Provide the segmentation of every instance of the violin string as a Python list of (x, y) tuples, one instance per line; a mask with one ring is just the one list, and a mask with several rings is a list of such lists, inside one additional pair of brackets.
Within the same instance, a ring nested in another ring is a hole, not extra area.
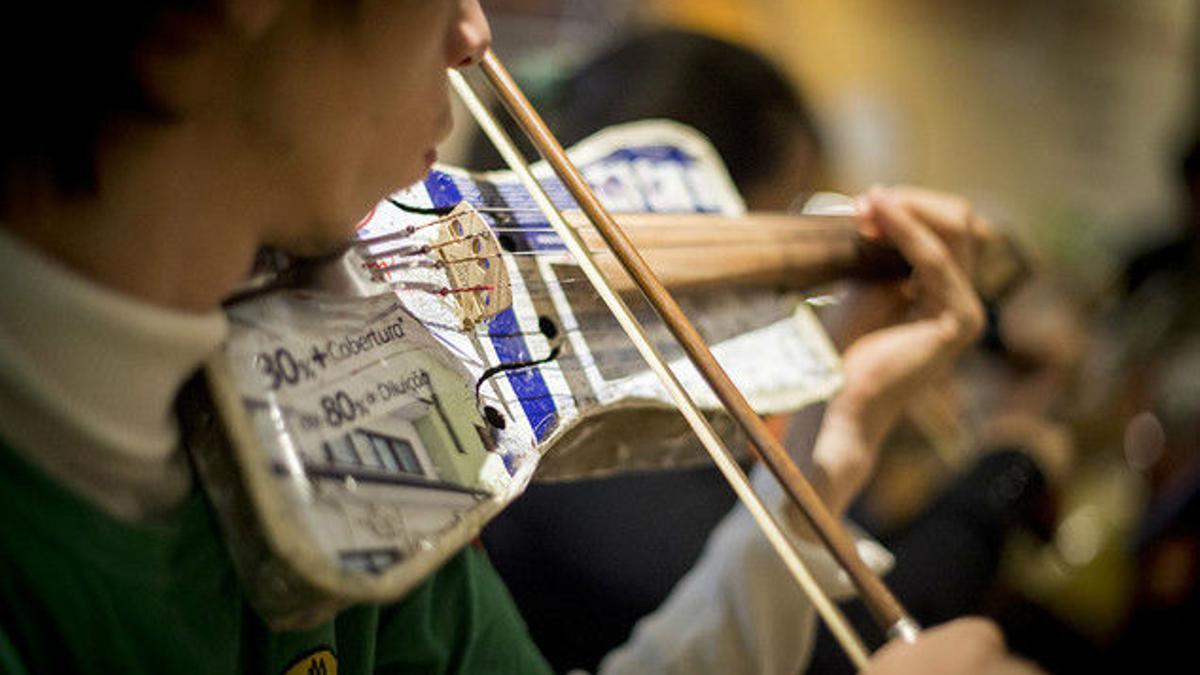
[(446, 261), (431, 259), (406, 260), (385, 264), (376, 259), (367, 261), (363, 263), (363, 267), (374, 273), (383, 273), (414, 269), (440, 269), (446, 266)]
[[(523, 371), (532, 370), (546, 366), (556, 367), (562, 373), (583, 373), (597, 366), (582, 365), (579, 359), (566, 348), (564, 342), (560, 341), (551, 346), (548, 356), (536, 359), (505, 361), (484, 370), (478, 381), (476, 401), (488, 398), (482, 395), (482, 386), (490, 379), (501, 374), (518, 374)], [(636, 350), (630, 347), (592, 349), (591, 354), (614, 366), (626, 366), (630, 363), (641, 362)], [(555, 400), (569, 401), (576, 405), (587, 402), (576, 394), (560, 394), (546, 393), (533, 395), (518, 395), (515, 400), (522, 402), (551, 398)], [(390, 353), (383, 359), (391, 359), (399, 357), (409, 352), (420, 352), (422, 347), (411, 347)], [(360, 371), (353, 371), (336, 379), (323, 381), (323, 387), (360, 375)], [(467, 401), (471, 397), (463, 396), (462, 401)], [(534, 332), (528, 332), (524, 335), (532, 335)], [(512, 337), (510, 335), (495, 337)]]
[(470, 293), (496, 290), (496, 286), (488, 284), (454, 288), (437, 284), (425, 282), (401, 281), (387, 281), (388, 285), (394, 290), (420, 292), (442, 297)]
[[(403, 246), (383, 251), (372, 251), (366, 247), (405, 240), (428, 228), (454, 221), (462, 215), (442, 215), (438, 209), (419, 211), (388, 199), (395, 205), (409, 212), (439, 216), (423, 223), (406, 225), (394, 232), (356, 240), (353, 245), (368, 249), (361, 253), (368, 268), (377, 273), (395, 272), (412, 269), (444, 268), (448, 265), (490, 261), (502, 257), (501, 253), (446, 260), (428, 259), (431, 252), (451, 245), (476, 241), (488, 235), (479, 233), (455, 237), (440, 243)], [(641, 363), (641, 358), (635, 347), (619, 339), (614, 346), (610, 338), (616, 333), (625, 334), (618, 326), (592, 326), (585, 329), (578, 326), (564, 330), (564, 334), (582, 334), (589, 337), (589, 357), (586, 364), (569, 350), (561, 354), (562, 341), (553, 345), (548, 356), (536, 360), (504, 362), (494, 367), (479, 380), (477, 390), (489, 379), (499, 374), (532, 370), (551, 364), (564, 373), (606, 370), (601, 364), (622, 369), (630, 363)], [(495, 285), (485, 285), (454, 289), (438, 285), (404, 281), (390, 281), (390, 285), (397, 290), (417, 291), (444, 297), (456, 294), (495, 290)], [(533, 279), (525, 279), (519, 285), (532, 300), (546, 300), (553, 285), (561, 292), (562, 286), (586, 282), (585, 278), (544, 280), (540, 275), (531, 275)], [(488, 224), (492, 234), (533, 234), (557, 238), (554, 228), (536, 224), (513, 226)], [(790, 237), (807, 238), (838, 236), (845, 237), (845, 228), (810, 225), (803, 228), (786, 228), (783, 233)], [(498, 221), (512, 222), (512, 214), (525, 213), (543, 215), (537, 208), (478, 206), (473, 209)], [(563, 249), (504, 251), (513, 257), (563, 257), (569, 254)], [(518, 332), (522, 336), (545, 335), (543, 330)], [(476, 332), (477, 337), (513, 337), (513, 335), (494, 336)], [(659, 229), (670, 230), (675, 226), (664, 224)], [(601, 348), (596, 339), (609, 345)], [(424, 256), (424, 260), (404, 259)], [(745, 242), (741, 245), (752, 245), (756, 242)], [(508, 282), (508, 288), (519, 286)], [(777, 238), (771, 245), (778, 245)]]
[[(845, 239), (850, 238), (845, 228), (834, 226), (810, 225), (791, 227), (755, 227), (753, 232), (766, 235), (755, 241), (748, 240), (740, 245), (778, 246), (780, 239), (812, 240), (819, 239)], [(423, 245), (404, 247), (382, 251), (370, 251), (369, 247), (407, 239), (422, 229), (454, 220), (446, 217), (418, 226), (408, 225), (394, 232), (355, 240), (350, 246), (367, 249), (366, 255), (380, 256), (385, 255), (420, 255), (426, 253)], [(488, 226), (492, 234), (532, 234), (553, 240), (559, 238), (552, 228), (534, 225), (528, 226)], [(487, 233), (474, 233), (451, 239), (442, 245), (448, 245), (488, 236)], [(639, 226), (639, 230), (659, 229), (666, 232), (679, 231), (676, 226), (665, 224)], [(701, 242), (684, 240), (674, 244), (679, 247), (696, 246)], [(605, 249), (591, 249), (593, 253), (603, 253)], [(725, 225), (726, 230), (741, 226)], [(729, 246), (727, 242), (722, 242), (722, 246)], [(658, 248), (666, 247), (660, 244)]]
[(385, 257), (405, 257), (425, 255), (452, 245), (482, 238), (484, 234), (478, 233), (477, 234), (465, 235), (441, 242), (416, 245), (404, 246), (383, 251), (366, 251), (361, 255), (366, 259)]
[[(641, 363), (641, 357), (633, 346), (624, 336), (624, 332), (614, 323), (596, 322), (609, 315), (597, 310), (575, 309), (573, 313), (574, 323), (571, 327), (560, 327), (544, 315), (538, 317), (539, 330), (522, 330), (496, 335), (483, 325), (471, 331), (464, 331), (460, 327), (447, 325), (435, 326), (444, 330), (462, 333), (470, 332), (478, 339), (528, 338), (538, 336), (554, 341), (560, 335), (583, 335), (588, 343), (588, 364), (582, 364), (572, 350), (568, 349), (561, 354), (578, 363), (572, 366), (558, 359), (558, 366), (564, 372), (584, 372), (594, 368), (607, 369), (622, 368), (630, 363)], [(481, 286), (457, 289), (450, 289), (434, 284), (420, 284), (412, 282), (396, 282), (397, 290), (415, 291), (442, 297), (458, 294), (494, 290), (495, 286)], [(532, 284), (526, 283), (526, 290), (532, 299), (547, 299), (550, 294), (533, 292), (538, 287), (545, 291), (551, 285), (542, 280)], [(502, 361), (501, 365), (523, 369), (536, 367), (520, 360)], [(650, 319), (648, 328), (664, 331), (666, 327)], [(585, 278), (556, 281), (555, 284), (583, 283)], [(668, 347), (672, 343), (665, 332), (657, 341)], [(553, 360), (548, 358), (541, 360), (547, 363)]]
[[(406, 225), (393, 232), (384, 233), (380, 235), (355, 239), (349, 243), (353, 246), (370, 246), (410, 237), (424, 229), (456, 220), (468, 214), (441, 214), (442, 209), (426, 209), (404, 205), (392, 198), (386, 200), (406, 212), (424, 215), (438, 215), (438, 217), (422, 223)], [(486, 214), (498, 213), (505, 214), (521, 213), (540, 214), (537, 208), (477, 206), (471, 206), (475, 212)]]
[[(387, 272), (399, 270), (420, 268), (431, 269), (442, 269), (450, 266), (466, 264), (474, 262), (481, 263), (485, 270), (489, 268), (492, 260), (500, 259), (501, 254), (480, 255), (449, 259), (437, 259), (412, 255), (395, 256), (387, 254), (376, 256), (364, 256), (363, 268), (377, 272)], [(386, 262), (384, 261), (400, 259), (395, 262)]]
[[(381, 251), (365, 251), (360, 256), (368, 262), (390, 259), (416, 258), (426, 256), (444, 247), (484, 238), (488, 235), (480, 233), (468, 235), (436, 244), (407, 246)], [(570, 255), (565, 249), (548, 249), (510, 250), (495, 254), (445, 261), (438, 265), (408, 265), (388, 264), (388, 269), (399, 269), (413, 267), (439, 267), (445, 264), (456, 264), (466, 261), (478, 261), (498, 258), (504, 255), (519, 257), (548, 257), (559, 258)], [(783, 239), (777, 238), (771, 239), (734, 241), (721, 244), (725, 249), (750, 247), (776, 249), (782, 244), (786, 244), (788, 239), (805, 240), (819, 238), (838, 238), (832, 233), (797, 232)], [(652, 249), (692, 249), (705, 247), (699, 242), (680, 241), (648, 247)], [(593, 255), (612, 255), (608, 249), (601, 248), (592, 250)]]
[[(533, 302), (551, 302), (566, 289), (590, 285), (584, 277), (552, 278), (549, 282), (537, 275), (529, 275), (518, 282), (507, 281), (490, 283), (487, 288), (459, 289), (459, 293), (472, 292), (478, 290), (492, 290), (501, 289), (518, 292)], [(388, 275), (396, 271), (402, 272), (425, 265), (399, 265), (399, 270), (393, 270), (387, 265), (376, 263), (368, 263), (365, 267), (370, 271), (379, 275), (379, 281), (401, 291), (420, 291), (434, 295), (445, 296), (449, 294), (449, 289), (442, 285), (407, 281), (403, 279), (393, 279)], [(835, 299), (831, 300), (816, 296), (816, 304), (836, 304)], [(705, 296), (712, 292), (698, 289), (693, 292), (698, 296)], [(656, 322), (653, 317), (648, 314), (643, 321)], [(428, 267), (433, 268), (442, 266), (431, 261)], [(616, 328), (612, 328), (612, 332), (623, 332)], [(597, 312), (598, 315), (608, 315), (604, 312)], [(452, 262), (469, 262), (473, 261), (450, 261)]]
[[(501, 289), (520, 293), (532, 302), (552, 302), (555, 298), (560, 297), (564, 289), (589, 285), (587, 280), (581, 277), (556, 280), (548, 283), (540, 279), (527, 279), (517, 283), (509, 281), (490, 284), (490, 288), (481, 290), (492, 290)], [(379, 281), (401, 291), (408, 290), (429, 291), (429, 294), (444, 296), (448, 294), (440, 291), (444, 286), (431, 283), (429, 288), (413, 288), (404, 285), (416, 283), (400, 280), (394, 281), (385, 278)], [(801, 296), (805, 301), (818, 306), (826, 304), (837, 304), (837, 297), (818, 295), (813, 298), (805, 299)], [(694, 293), (699, 296), (708, 295), (711, 291), (697, 289)], [(647, 315), (645, 320), (654, 323), (653, 317)], [(614, 327), (613, 332), (622, 332)]]
[[(425, 282), (383, 279), (382, 282), (387, 284), (396, 290), (411, 291), (427, 291), (437, 295), (446, 295), (452, 292), (463, 293), (484, 290), (492, 291), (498, 289), (512, 290), (517, 289), (523, 289), (532, 300), (545, 300), (553, 297), (551, 285), (540, 282), (531, 283), (527, 281), (521, 283), (505, 282), (489, 284), (483, 287), (460, 288), (452, 290), (442, 285)], [(572, 286), (586, 283), (586, 279), (566, 279), (556, 283), (557, 286)], [(370, 268), (378, 272), (388, 272), (387, 268)]]
[[(780, 236), (789, 236), (799, 238), (829, 238), (844, 239), (849, 237), (846, 227), (832, 225), (814, 224), (794, 225), (725, 223), (714, 227), (714, 231), (728, 231), (742, 229), (761, 234), (768, 235), (773, 239)], [(491, 231), (500, 234), (533, 234), (558, 236), (553, 228), (537, 225), (526, 226), (490, 226)], [(682, 226), (664, 222), (662, 223), (639, 223), (636, 227), (637, 231), (656, 230), (666, 232), (680, 232)], [(584, 231), (595, 230), (590, 227), (576, 228)]]
[[(544, 216), (539, 209), (528, 207), (493, 206), (485, 204), (471, 205), (475, 212), (486, 215), (503, 214), (505, 221), (511, 221), (511, 214), (526, 213), (541, 217), (526, 226), (490, 225), (492, 231), (499, 234), (533, 234), (557, 236), (553, 228), (543, 224)], [(845, 238), (847, 234), (845, 227), (811, 223), (803, 225), (771, 225), (753, 224), (755, 231), (768, 232), (774, 235), (800, 236), (806, 238), (828, 237)], [(461, 214), (443, 215), (422, 223), (405, 225), (395, 231), (354, 240), (349, 245), (357, 247), (368, 247), (409, 238), (422, 230), (459, 219)], [(390, 197), (389, 202), (410, 213), (429, 214), (439, 214), (445, 209), (422, 209), (418, 207), (404, 206)], [(678, 230), (677, 226), (666, 224), (641, 224), (638, 229)], [(737, 226), (726, 224), (726, 228)], [(503, 220), (493, 216), (493, 220)]]
[[(584, 372), (597, 368), (602, 372), (613, 369), (622, 369), (630, 363), (642, 364), (641, 357), (630, 341), (622, 339), (623, 333), (619, 327), (591, 326), (584, 328), (576, 327), (563, 330), (564, 335), (582, 335), (587, 345), (587, 355), (576, 354), (571, 346), (565, 346), (557, 361), (558, 365), (565, 372)], [(671, 359), (684, 357), (682, 350), (672, 345), (670, 337), (666, 332), (665, 324), (647, 326), (653, 331), (662, 333), (651, 337)], [(574, 360), (576, 364), (569, 366), (565, 364), (564, 360)], [(637, 372), (650, 372), (647, 368), (641, 367)], [(619, 379), (624, 376), (618, 375), (611, 379)]]
[(425, 244), (399, 247), (395, 249), (389, 249), (382, 251), (365, 251), (359, 254), (367, 260), (389, 257), (407, 257), (427, 255), (432, 252), (457, 244), (469, 242), (478, 242), (487, 237), (485, 233), (475, 233), (464, 235), (433, 244)]
[[(475, 329), (472, 334), (479, 339), (529, 338), (539, 336), (548, 340), (549, 351), (546, 357), (504, 360), (485, 370), (477, 381), (477, 404), (484, 399), (482, 389), (487, 381), (501, 374), (514, 375), (547, 367), (566, 375), (591, 373), (598, 371), (605, 382), (616, 382), (648, 372), (637, 349), (624, 336), (624, 332), (617, 326), (589, 325), (585, 328), (578, 324), (568, 328), (560, 328), (545, 316), (538, 316), (539, 330), (522, 330), (501, 334), (493, 334), (483, 326)], [(588, 393), (520, 395), (516, 397), (517, 403), (549, 398), (579, 405), (587, 403)], [(572, 343), (561, 338), (572, 334), (580, 334), (586, 337), (589, 349), (585, 355), (575, 354)], [(575, 311), (576, 320), (593, 316), (607, 316), (602, 312)], [(406, 290), (418, 290), (437, 295), (447, 295), (435, 287), (421, 288), (411, 287)], [(455, 326), (436, 326), (444, 330), (462, 333), (469, 332)], [(655, 342), (670, 343), (669, 339), (665, 334)], [(459, 292), (474, 292), (486, 289), (470, 288)], [(680, 358), (680, 354), (670, 354), (669, 358)]]
[[(391, 233), (359, 239), (350, 245), (360, 248), (366, 269), (381, 277), (395, 290), (417, 291), (442, 297), (458, 294), (494, 290), (496, 286), (488, 285), (460, 288), (391, 278), (398, 272), (421, 269), (443, 269), (449, 265), (479, 263), (485, 266), (506, 254), (515, 258), (564, 258), (570, 255), (565, 249), (508, 250), (500, 253), (445, 259), (430, 258), (432, 253), (452, 245), (473, 242), (476, 251), (480, 248), (478, 243), (488, 233), (476, 233), (455, 237), (442, 242), (400, 246), (382, 251), (371, 251), (370, 246), (404, 241), (429, 228), (454, 221), (461, 215), (443, 215), (421, 223), (409, 224)], [(845, 237), (845, 228), (812, 225), (804, 228), (789, 228), (783, 232), (788, 239), (838, 236)], [(515, 227), (489, 224), (491, 234), (534, 234), (552, 239), (550, 245), (559, 237), (552, 227), (532, 225)], [(532, 300), (544, 300), (551, 295), (551, 285), (536, 275), (531, 275), (535, 281), (525, 280), (519, 285)], [(474, 207), (477, 212), (486, 214), (501, 213), (507, 217), (516, 213), (541, 213), (537, 209), (481, 205)], [(778, 246), (781, 238), (775, 237), (769, 241), (743, 241), (730, 244), (737, 246)], [(554, 283), (559, 291), (566, 285), (586, 282), (582, 277), (577, 279), (557, 279)], [(505, 286), (511, 289), (519, 286), (506, 281)], [(601, 248), (597, 253), (607, 254), (609, 250)], [(394, 205), (401, 206), (397, 201), (389, 199)]]
[(506, 214), (515, 213), (528, 213), (535, 214), (539, 216), (543, 216), (542, 212), (538, 209), (533, 207), (515, 207), (507, 206), (503, 207), (482, 205), (472, 207), (480, 213), (502, 213)]
[[(584, 277), (552, 277), (548, 279), (537, 273), (525, 275), (518, 284), (508, 281), (466, 288), (452, 289), (442, 285), (409, 281), (402, 278), (398, 279), (391, 278), (388, 274), (416, 269), (443, 269), (452, 265), (476, 263), (484, 263), (501, 258), (502, 253), (447, 260), (425, 259), (415, 259), (384, 262), (390, 256), (384, 256), (364, 262), (364, 267), (374, 274), (383, 276), (382, 280), (396, 290), (418, 291), (443, 297), (454, 294), (487, 291), (493, 291), (498, 288), (517, 290), (532, 301), (537, 302), (551, 300), (569, 287), (588, 283)], [(507, 253), (515, 257), (528, 256), (540, 256), (563, 257), (563, 251), (518, 251)], [(615, 326), (608, 326), (603, 332), (622, 332)], [(595, 316), (607, 316), (606, 312), (597, 311)], [(651, 324), (654, 318), (647, 316)], [(581, 318), (577, 309), (577, 318)], [(706, 295), (703, 291), (697, 292)]]
[[(477, 327), (473, 335), (479, 339), (490, 339), (544, 337), (551, 345), (563, 344), (563, 351), (554, 362), (563, 373), (584, 373), (598, 368), (602, 374), (613, 370), (626, 371), (629, 364), (643, 365), (640, 354), (615, 321), (603, 321), (611, 316), (603, 310), (573, 307), (572, 312), (572, 326), (561, 327), (545, 315), (538, 315), (538, 330), (521, 330), (500, 334), (493, 333), (485, 326)], [(682, 357), (683, 353), (671, 340), (664, 323), (653, 316), (646, 316), (643, 320), (653, 339), (672, 359)], [(574, 353), (572, 343), (555, 340), (560, 335), (577, 335), (585, 337), (588, 353), (582, 356)], [(504, 362), (510, 367), (505, 370), (525, 370), (535, 368), (543, 364), (518, 361)], [(535, 276), (536, 283), (526, 283), (527, 292), (536, 287), (548, 288), (552, 284)], [(605, 379), (621, 379), (624, 375), (607, 375)], [(564, 280), (570, 282), (586, 282), (584, 278)], [(539, 295), (548, 298), (548, 294), (530, 293), (531, 298)], [(540, 359), (548, 365), (552, 359)], [(637, 368), (636, 373), (646, 369)]]
[(445, 216), (422, 223), (406, 225), (394, 231), (374, 236), (358, 238), (350, 241), (349, 245), (353, 247), (366, 247), (408, 238), (420, 231), (441, 224), (451, 222), (459, 216)]

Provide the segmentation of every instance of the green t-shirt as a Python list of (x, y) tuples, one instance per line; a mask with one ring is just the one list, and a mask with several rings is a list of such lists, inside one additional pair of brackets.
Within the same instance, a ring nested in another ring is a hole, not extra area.
[(245, 601), (203, 494), (197, 489), (173, 515), (161, 522), (133, 524), (117, 520), (60, 486), (0, 442), (0, 673), (26, 675), (64, 672), (112, 675), (169, 674), (358, 675), (368, 673), (550, 673), (550, 668), (531, 641), (510, 597), (484, 555), (468, 547), (399, 604), (385, 607), (357, 607), (341, 613), (335, 620), (312, 631), (272, 633)]

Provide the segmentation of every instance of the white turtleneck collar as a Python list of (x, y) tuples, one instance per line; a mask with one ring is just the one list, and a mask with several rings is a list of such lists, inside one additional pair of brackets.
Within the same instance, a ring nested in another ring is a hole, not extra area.
[(186, 464), (180, 453), (172, 403), (181, 384), (223, 340), (228, 326), (220, 310), (200, 315), (151, 305), (92, 283), (0, 228), (0, 348), (0, 437), (49, 474), (120, 517), (143, 518), (169, 510), (185, 496), (191, 484)]

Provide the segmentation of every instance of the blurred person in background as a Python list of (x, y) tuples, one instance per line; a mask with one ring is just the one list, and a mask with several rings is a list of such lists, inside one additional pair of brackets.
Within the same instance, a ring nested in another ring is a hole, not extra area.
[[(1166, 238), (1135, 254), (1126, 265), (1120, 280), (1118, 291), (1126, 296), (1135, 296), (1144, 292), (1157, 293), (1169, 292), (1183, 294), (1195, 289), (1200, 275), (1200, 136), (1185, 146), (1180, 156), (1177, 175), (1184, 199), (1176, 227)], [(1192, 320), (1195, 316), (1178, 316), (1179, 320)]]
[(1140, 517), (1130, 546), (1136, 565), (1132, 602), (1109, 652), (1116, 670), (1128, 671), (1138, 667), (1148, 653), (1169, 664), (1188, 658), (1200, 609), (1200, 336), (1192, 336), (1146, 364), (1152, 372), (1148, 406), (1130, 425), (1139, 429), (1137, 445), (1125, 449), (1132, 467), (1144, 471), (1150, 491), (1145, 509)]
[[(1102, 386), (1086, 403), (1085, 414), (1114, 425), (1123, 425), (1135, 414), (1146, 408), (1154, 386), (1147, 377), (1154, 371), (1143, 366), (1200, 334), (1200, 314), (1196, 304), (1200, 294), (1200, 136), (1184, 145), (1177, 167), (1178, 184), (1182, 196), (1174, 229), (1163, 238), (1130, 256), (1107, 298), (1108, 304), (1099, 321), (1100, 346), (1092, 356), (1090, 377)], [(1122, 430), (1106, 428), (1109, 436), (1120, 437)]]
[(1097, 347), (1090, 356), (1088, 377), (1095, 391), (1083, 401), (1082, 419), (1087, 433), (1110, 452), (1107, 457), (1114, 470), (1128, 470), (1144, 504), (1123, 544), (1132, 561), (1131, 588), (1118, 626), (1098, 648), (1113, 668), (1134, 668), (1147, 652), (1165, 659), (1186, 656), (1190, 628), (1200, 615), (1200, 378), (1200, 192), (1200, 137), (1193, 136), (1182, 148), (1176, 168), (1181, 197), (1173, 231), (1130, 257), (1119, 275), (1098, 324)]

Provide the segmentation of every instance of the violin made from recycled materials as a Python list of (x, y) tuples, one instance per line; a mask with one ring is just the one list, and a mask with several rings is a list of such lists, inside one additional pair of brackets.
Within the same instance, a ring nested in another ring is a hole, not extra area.
[[(668, 325), (640, 299), (646, 280), (627, 274), (623, 256), (601, 247), (611, 238), (591, 212), (601, 202), (614, 212), (635, 248), (673, 294), (754, 414), (789, 412), (830, 396), (840, 384), (839, 359), (804, 300), (803, 290), (844, 277), (902, 278), (908, 268), (895, 251), (860, 238), (852, 215), (748, 214), (708, 141), (682, 125), (659, 121), (608, 129), (579, 144), (570, 154), (593, 198), (545, 165), (531, 168), (513, 159), (513, 171), (475, 174), (439, 165), (423, 182), (387, 197), (358, 227), (353, 241), (321, 261), (266, 260), (271, 273), (227, 304), (231, 338), (181, 400), (186, 437), (252, 603), (278, 629), (315, 625), (352, 603), (395, 601), (446, 561), (534, 479), (568, 479), (624, 470), (682, 466), (705, 459), (701, 449), (762, 444), (677, 344)], [(994, 288), (1021, 274), (1002, 251), (987, 270)], [(668, 367), (676, 385), (667, 382), (629, 331), (632, 324)], [(452, 73), (459, 91), (487, 132), (490, 123), (465, 83)], [(503, 93), (506, 73), (490, 53), (483, 68)], [(695, 406), (681, 417), (673, 387), (687, 391)], [(895, 601), (884, 613), (885, 629), (906, 619)], [(840, 634), (853, 658), (866, 660), (860, 644)], [(612, 313), (613, 298), (634, 308), (628, 317)], [(609, 282), (605, 290), (593, 285), (597, 267)], [(814, 599), (828, 622), (839, 616)], [(698, 444), (688, 427), (707, 427)], [(806, 571), (788, 562), (802, 585)], [(772, 540), (787, 560), (787, 541)]]

